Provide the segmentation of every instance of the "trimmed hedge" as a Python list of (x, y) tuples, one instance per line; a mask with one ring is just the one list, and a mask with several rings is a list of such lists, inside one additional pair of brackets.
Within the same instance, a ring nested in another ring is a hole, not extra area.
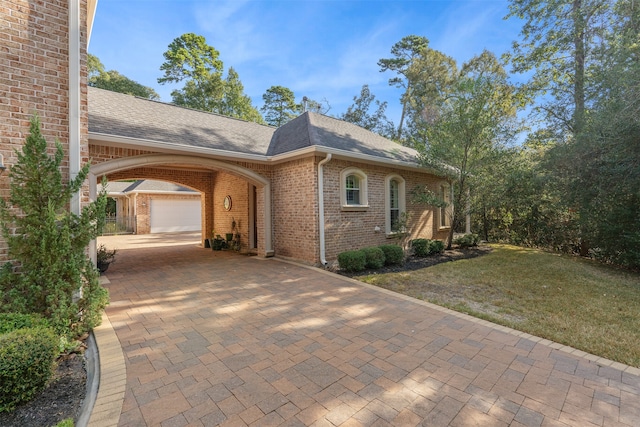
[(366, 258), (366, 262), (365, 267), (372, 269), (379, 269), (385, 265), (385, 255), (383, 251), (378, 247), (367, 247), (362, 249), (364, 253)]
[(0, 335), (20, 329), (24, 328), (45, 327), (50, 327), (48, 321), (37, 314), (4, 313), (0, 313)]
[(58, 339), (51, 328), (41, 327), (19, 329), (0, 335), (0, 412), (12, 410), (18, 403), (29, 400), (38, 392), (44, 388), (54, 372), (54, 364), (57, 354)]
[(382, 245), (378, 247), (384, 252), (385, 258), (385, 265), (398, 265), (403, 263), (404, 259), (404, 251), (400, 246), (396, 245)]
[(466, 234), (463, 236), (454, 239), (453, 243), (457, 245), (461, 248), (466, 248), (478, 246), (479, 241), (480, 239), (478, 235), (473, 233), (471, 234)]
[(338, 255), (338, 261), (340, 269), (344, 270), (348, 272), (354, 272), (361, 271), (365, 269), (366, 261), (366, 256), (364, 252), (360, 250), (352, 250), (343, 252)]
[(443, 241), (437, 240), (432, 240), (430, 246), (430, 252), (433, 254), (438, 254), (443, 252), (445, 248), (445, 245)]
[(414, 255), (418, 257), (425, 257), (439, 253), (442, 253), (444, 249), (444, 245), (443, 241), (420, 238), (418, 239), (413, 239), (411, 242), (411, 246), (413, 250)]

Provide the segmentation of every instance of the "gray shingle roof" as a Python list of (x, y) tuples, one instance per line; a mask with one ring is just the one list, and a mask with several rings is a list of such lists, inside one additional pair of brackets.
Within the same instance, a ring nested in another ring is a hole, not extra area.
[(315, 146), (323, 151), (339, 150), (342, 155), (365, 155), (380, 159), (417, 164), (417, 152), (355, 125), (335, 118), (308, 112), (303, 114), (277, 129), (271, 127), (146, 99), (89, 87), (88, 92), (89, 114), (89, 132), (164, 143), (180, 146), (207, 148), (246, 154), (272, 157)]
[(232, 151), (241, 153), (265, 155), (275, 128), (173, 105), (91, 87), (88, 87), (89, 132), (136, 139), (150, 140), (172, 144)]
[[(138, 180), (133, 182), (117, 181), (110, 181), (107, 185), (107, 191), (110, 193), (128, 193), (133, 191), (140, 192), (167, 192), (165, 191), (191, 193), (197, 194), (199, 193), (188, 188), (173, 183), (153, 180)], [(99, 191), (103, 188), (99, 182), (98, 189)]]
[(411, 148), (405, 147), (397, 143), (356, 125), (339, 119), (315, 113), (306, 112), (276, 130), (269, 148), (268, 155), (276, 155), (312, 146), (316, 146), (345, 151), (355, 154), (361, 154), (393, 160), (398, 160), (413, 163), (417, 161), (417, 152)]

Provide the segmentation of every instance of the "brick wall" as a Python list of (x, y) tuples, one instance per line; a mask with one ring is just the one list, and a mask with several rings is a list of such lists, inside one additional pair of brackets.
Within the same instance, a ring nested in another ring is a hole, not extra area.
[[(409, 216), (408, 229), (410, 236), (406, 240), (419, 237), (444, 239), (447, 233), (438, 229), (433, 208), (412, 204), (410, 192), (417, 185), (426, 186), (433, 191), (437, 191), (437, 186), (443, 179), (429, 174), (371, 165), (363, 163), (357, 163), (334, 160), (324, 166), (324, 188), (326, 259), (330, 262), (336, 260), (338, 253), (348, 250), (397, 242), (397, 240), (388, 237), (385, 232), (385, 178), (391, 174), (397, 174), (405, 180), (406, 198), (406, 209)], [(356, 167), (367, 175), (368, 202), (369, 208), (352, 211), (342, 209), (340, 202), (340, 172), (347, 167)]]
[[(29, 130), (29, 120), (35, 111), (40, 116), (42, 132), (53, 152), (54, 142), (57, 138), (67, 153), (69, 145), (69, 77), (68, 0), (0, 0), (0, 153), (4, 155), (6, 165), (10, 167), (17, 160), (14, 151), (21, 149)], [(84, 163), (88, 160), (86, 71), (86, 1), (81, 1), (81, 48), (80, 57), (82, 81), (81, 100), (81, 158)], [(7, 198), (9, 194), (9, 180), (6, 172), (0, 178), (0, 197)], [(0, 238), (0, 262), (7, 259), (5, 242)], [(68, 155), (63, 162), (63, 177), (68, 178)], [(88, 185), (82, 189), (83, 201), (88, 201)]]
[[(243, 251), (248, 250), (249, 202), (249, 183), (244, 179), (225, 172), (219, 172), (213, 186), (213, 230), (224, 239), (226, 233), (232, 233), (232, 221), (235, 220), (237, 229), (241, 235), (241, 246)], [(224, 206), (224, 200), (228, 195), (231, 199), (231, 209), (227, 211)], [(209, 237), (212, 230), (208, 229)]]
[(272, 174), (272, 190), (273, 234), (275, 255), (289, 258), (293, 258), (317, 264), (319, 257), (318, 214), (317, 183), (317, 162), (315, 158), (311, 157), (280, 164), (274, 167)]

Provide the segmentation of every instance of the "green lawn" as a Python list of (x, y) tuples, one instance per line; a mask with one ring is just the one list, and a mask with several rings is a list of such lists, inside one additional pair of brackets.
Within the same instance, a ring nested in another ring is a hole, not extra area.
[(640, 274), (617, 269), (584, 259), (506, 245), (492, 245), (493, 251), (482, 257), (446, 263), (416, 271), (363, 276), (357, 278), (362, 281), (432, 302), (597, 355), (640, 368)]

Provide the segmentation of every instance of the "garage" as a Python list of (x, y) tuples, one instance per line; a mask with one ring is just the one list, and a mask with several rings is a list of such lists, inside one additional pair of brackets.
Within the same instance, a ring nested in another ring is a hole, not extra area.
[(178, 232), (197, 231), (201, 231), (201, 209), (200, 200), (173, 200), (151, 199), (150, 208), (150, 223), (151, 233), (161, 233)]

